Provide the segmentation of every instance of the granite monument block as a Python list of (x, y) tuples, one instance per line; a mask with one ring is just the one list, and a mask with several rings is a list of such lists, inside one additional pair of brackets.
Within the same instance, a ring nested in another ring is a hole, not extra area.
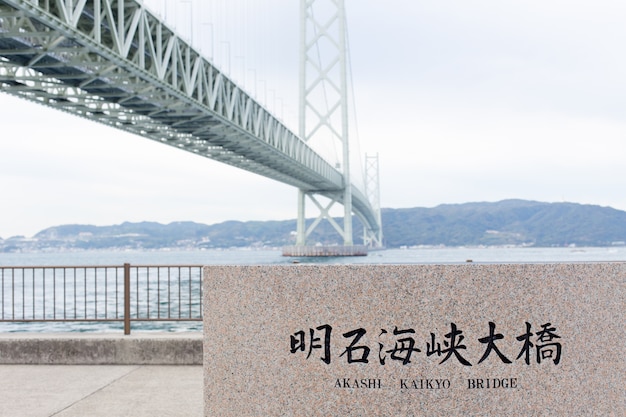
[(626, 415), (626, 263), (578, 264), (351, 265), (211, 266), (204, 270), (204, 375), (205, 416), (420, 416), (424, 415), (591, 416)]

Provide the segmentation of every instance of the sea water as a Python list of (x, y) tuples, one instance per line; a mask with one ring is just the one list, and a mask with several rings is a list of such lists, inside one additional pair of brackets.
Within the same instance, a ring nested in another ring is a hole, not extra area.
[[(0, 253), (0, 266), (120, 266), (126, 263), (134, 265), (286, 265), (294, 263), (305, 264), (419, 264), (488, 263), (612, 262), (617, 261), (626, 261), (626, 247), (610, 247), (525, 248), (517, 247), (442, 247), (432, 248), (394, 249), (371, 251), (368, 256), (350, 257), (297, 258), (283, 257), (280, 250), (256, 250), (250, 249), (216, 250), (197, 250), (181, 251), (177, 250), (141, 251), (86, 251), (74, 252)], [(53, 332), (57, 331), (70, 332), (122, 332), (122, 325), (118, 323), (102, 322), (83, 323), (63, 322), (59, 323), (41, 322), (39, 323), (0, 323), (0, 332)], [(202, 331), (202, 322), (133, 322), (133, 331)]]
[(614, 247), (570, 247), (546, 248), (524, 247), (434, 247), (403, 249), (392, 249), (372, 251), (367, 256), (302, 258), (283, 257), (280, 250), (260, 249), (205, 250), (109, 251), (46, 252), (20, 253), (0, 253), (0, 266), (69, 266), (122, 265), (126, 263), (141, 265), (264, 265), (272, 264), (281, 265), (294, 263), (353, 264), (431, 264), (469, 262), (497, 263), (594, 262), (626, 261), (626, 246)]

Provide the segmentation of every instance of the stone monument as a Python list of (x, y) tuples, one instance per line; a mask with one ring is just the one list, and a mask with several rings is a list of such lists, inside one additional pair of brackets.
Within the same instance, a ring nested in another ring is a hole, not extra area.
[(589, 416), (626, 415), (626, 263), (520, 264), (275, 266), (209, 266), (204, 271), (204, 353), (205, 416), (420, 416), (424, 415)]

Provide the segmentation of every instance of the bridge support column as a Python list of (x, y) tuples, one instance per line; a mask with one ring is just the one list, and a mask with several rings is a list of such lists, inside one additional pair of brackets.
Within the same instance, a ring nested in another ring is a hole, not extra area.
[(305, 246), (306, 242), (306, 223), (305, 204), (306, 194), (302, 189), (298, 189), (298, 204), (297, 202), (298, 211), (296, 237), (296, 246)]
[(378, 154), (372, 155), (366, 155), (365, 173), (366, 181), (366, 195), (371, 204), (377, 219), (376, 223), (378, 228), (375, 230), (364, 227), (364, 244), (371, 248), (383, 248), (382, 215), (381, 216), (379, 177), (379, 163)]
[(352, 214), (352, 182), (350, 164), (350, 152), (349, 139), (348, 106), (347, 55), (346, 36), (346, 24), (345, 7), (343, 1), (340, 1), (337, 8), (339, 36), (339, 53), (340, 75), (340, 92), (341, 114), (341, 134), (343, 165), (344, 193), (343, 199), (344, 211), (344, 246), (353, 246)]
[[(345, 198), (345, 193), (339, 192), (326, 203), (320, 201), (313, 193), (298, 189), (298, 214), (295, 246), (288, 246), (283, 248), (283, 256), (363, 256), (367, 254), (367, 245), (354, 245), (352, 238), (352, 221), (351, 212), (348, 222), (344, 219), (343, 227), (331, 216), (330, 211), (333, 206), (337, 203), (342, 203), (342, 199)], [(323, 220), (327, 220), (339, 235), (343, 238), (344, 246), (334, 245), (323, 245), (318, 242), (309, 242), (307, 246), (307, 240), (312, 233)], [(307, 227), (306, 224), (306, 202), (307, 198), (316, 206), (319, 211), (317, 218)]]
[[(323, 218), (328, 220), (342, 238), (344, 248), (353, 247), (353, 235), (352, 220), (353, 212), (348, 129), (348, 97), (346, 23), (344, 0), (335, 1), (336, 11), (330, 15), (313, 11), (322, 3), (315, 0), (301, 0), (300, 67), (300, 87), (299, 130), (300, 137), (307, 142), (329, 137), (334, 141), (340, 141), (342, 145), (342, 157), (335, 162), (343, 177), (343, 189), (337, 189), (335, 193), (322, 193), (332, 199), (326, 207), (315, 198), (316, 191), (298, 190), (298, 212), (296, 238), (296, 247), (305, 247), (308, 236)], [(307, 196), (318, 208), (320, 213), (316, 220), (307, 228), (305, 222), (305, 205)], [(344, 205), (343, 226), (339, 225), (330, 215), (329, 210), (336, 202)], [(319, 56), (319, 43), (326, 45), (327, 37), (331, 40), (328, 56)], [(336, 256), (350, 254), (352, 250), (337, 251)], [(320, 101), (320, 97), (325, 97), (325, 101)], [(359, 249), (357, 253), (362, 254), (363, 250)], [(334, 253), (330, 250), (323, 253)], [(310, 253), (320, 253), (315, 250)]]

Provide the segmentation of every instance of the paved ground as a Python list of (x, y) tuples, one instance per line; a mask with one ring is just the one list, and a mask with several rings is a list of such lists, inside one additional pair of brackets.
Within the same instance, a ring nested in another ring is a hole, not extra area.
[(163, 366), (145, 365), (0, 365), (0, 417), (47, 417), (52, 416), (67, 417), (130, 416), (134, 417), (203, 416), (203, 369), (200, 365), (189, 366), (169, 365)]

